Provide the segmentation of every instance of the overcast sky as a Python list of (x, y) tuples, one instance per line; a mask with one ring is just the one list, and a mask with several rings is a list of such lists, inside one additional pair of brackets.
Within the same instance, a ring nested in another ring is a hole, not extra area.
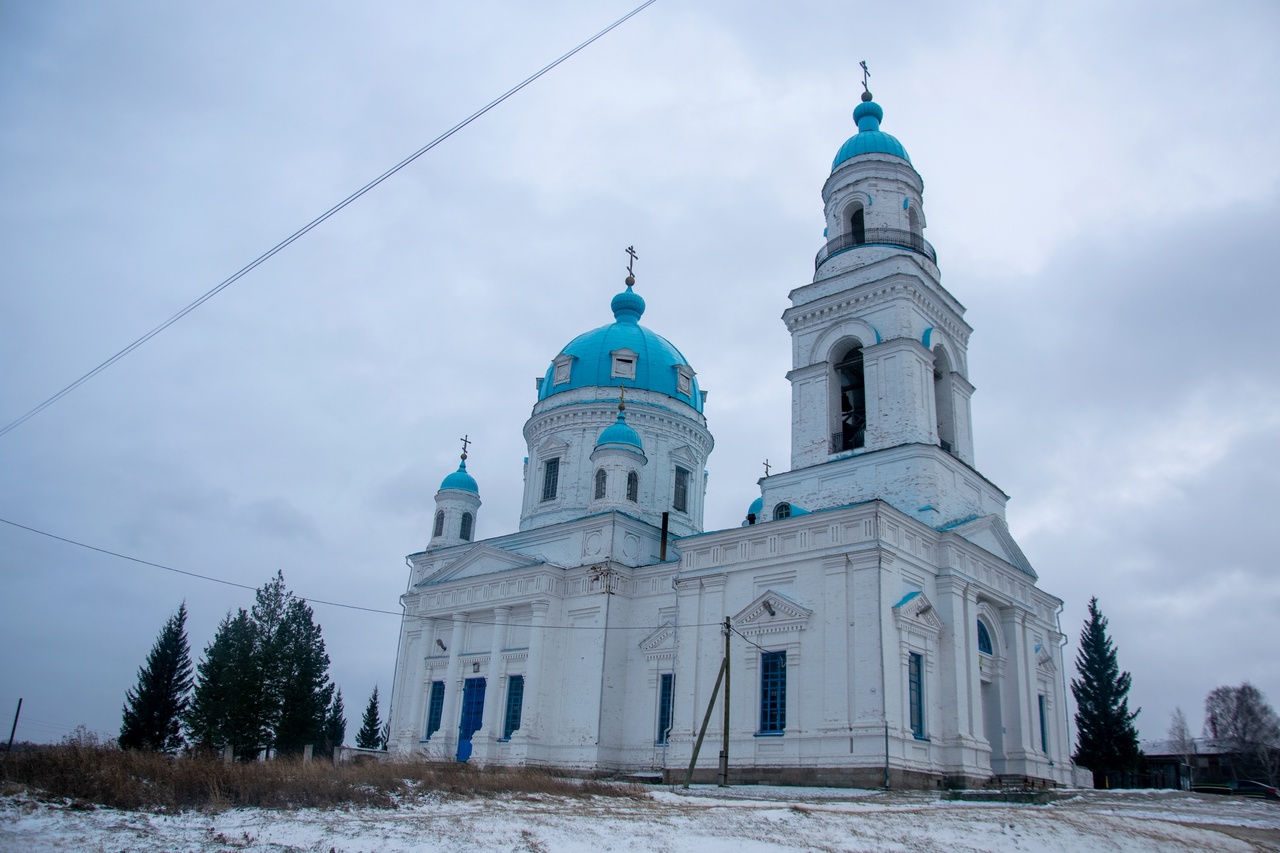
[[(768, 457), (776, 471), (789, 457), (789, 338), (779, 318), (823, 242), (821, 186), (852, 123), (865, 58), (886, 131), (900, 138), (926, 183), (924, 207), (946, 287), (968, 308), (977, 468), (1011, 495), (1009, 524), (1048, 591), (1062, 598), (1071, 659), (1090, 595), (1109, 619), (1144, 737), (1162, 737), (1177, 705), (1198, 731), (1208, 690), (1249, 679), (1280, 705), (1280, 587), (1274, 531), (1280, 512), (1280, 359), (1275, 342), (1280, 203), (1280, 6), (1272, 2), (864, 3), (659, 2), (459, 134), (56, 405), (0, 439), (0, 517), (131, 556), (256, 587), (279, 569), (299, 595), (395, 611), (408, 576), (403, 557), (425, 546), (435, 489), (456, 464), (460, 436), (475, 439), (468, 467), (481, 485), (480, 537), (509, 533), (518, 522), (524, 423), (549, 360), (572, 336), (606, 322), (633, 243), (646, 324), (678, 345), (698, 372), (713, 436), (706, 528), (738, 526)], [(0, 3), (0, 424), (20, 416), (367, 181), (630, 9), (635, 2), (556, 3)], [(115, 735), (124, 696), (166, 617), (185, 599), (196, 658), (228, 609), (250, 605), (253, 594), (105, 556), (0, 524), (0, 720), (24, 697), (19, 739), (55, 740), (79, 723)], [(375, 682), (387, 697), (395, 663), (398, 618), (315, 606), (353, 729)]]

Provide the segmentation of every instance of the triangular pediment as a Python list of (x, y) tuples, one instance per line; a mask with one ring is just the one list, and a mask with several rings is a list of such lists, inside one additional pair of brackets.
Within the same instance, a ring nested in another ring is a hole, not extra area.
[(812, 610), (804, 607), (787, 597), (771, 589), (765, 591), (731, 618), (731, 624), (742, 633), (747, 634), (771, 633), (792, 630), (803, 630), (812, 614)]
[(909, 593), (893, 606), (894, 618), (900, 623), (910, 623), (927, 628), (934, 632), (939, 632), (942, 627), (942, 622), (932, 603), (923, 592), (915, 591)]
[(566, 442), (554, 436), (548, 436), (537, 445), (536, 449), (540, 457), (545, 457), (557, 454), (561, 452), (569, 446)]
[(672, 621), (668, 621), (642, 640), (639, 646), (644, 652), (652, 652), (674, 648), (675, 627)]
[(544, 562), (538, 558), (481, 544), (471, 549), (455, 560), (445, 565), (420, 583), (421, 586), (457, 580), (519, 568), (542, 564)]
[(998, 557), (1034, 578), (1039, 578), (1020, 548), (1010, 533), (1004, 520), (997, 515), (991, 514), (954, 527), (950, 530)]
[(1039, 668), (1049, 673), (1054, 673), (1057, 669), (1052, 653), (1049, 647), (1045, 645), (1038, 645), (1036, 648), (1036, 660)]

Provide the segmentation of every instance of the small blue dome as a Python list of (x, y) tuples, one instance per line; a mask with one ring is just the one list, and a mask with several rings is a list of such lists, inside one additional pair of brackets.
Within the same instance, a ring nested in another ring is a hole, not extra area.
[(759, 518), (763, 509), (763, 498), (758, 496), (750, 505), (747, 512), (748, 516), (754, 514)]
[(837, 153), (832, 166), (833, 171), (843, 163), (856, 156), (869, 153), (880, 153), (896, 156), (910, 163), (910, 159), (904, 147), (895, 137), (879, 130), (880, 123), (883, 118), (883, 109), (873, 101), (865, 100), (854, 110), (853, 117), (860, 131), (847, 140)]
[(478, 494), (478, 486), (474, 478), (466, 471), (465, 459), (460, 462), (458, 470), (450, 474), (441, 482), (440, 490), (446, 490), (453, 489), (472, 492)]
[[(688, 393), (680, 391), (678, 368), (689, 364), (674, 344), (638, 323), (645, 309), (645, 301), (628, 286), (626, 290), (613, 297), (611, 306), (616, 321), (587, 332), (575, 338), (561, 350), (561, 354), (572, 356), (569, 381), (555, 384), (555, 362), (548, 367), (538, 395), (540, 401), (559, 393), (585, 387), (604, 387), (616, 389), (619, 385), (658, 392), (686, 403), (699, 412), (703, 411), (702, 395), (696, 377), (690, 379)], [(625, 349), (636, 353), (635, 379), (614, 377), (612, 353)]]
[(637, 432), (625, 422), (625, 413), (621, 409), (618, 414), (616, 422), (602, 431), (596, 444), (597, 449), (606, 445), (622, 445), (633, 447), (643, 453), (643, 447), (642, 440)]

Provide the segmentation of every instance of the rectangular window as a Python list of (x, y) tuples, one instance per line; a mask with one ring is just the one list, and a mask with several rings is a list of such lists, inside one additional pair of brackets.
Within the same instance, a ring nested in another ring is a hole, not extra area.
[(658, 710), (658, 723), (657, 744), (664, 745), (668, 742), (669, 733), (672, 726), (673, 688), (674, 674), (661, 674)]
[(761, 700), (760, 733), (781, 733), (785, 730), (786, 716), (786, 651), (761, 653)]
[(687, 512), (688, 508), (688, 496), (690, 472), (684, 468), (676, 467), (675, 472), (675, 481), (673, 501), (673, 507), (676, 511), (683, 512)]
[(542, 496), (541, 501), (547, 501), (553, 500), (557, 497), (558, 481), (559, 458), (553, 458), (547, 460), (544, 465), (544, 478)]
[(909, 653), (909, 690), (910, 724), (914, 736), (919, 739), (925, 739), (923, 692), (922, 676), (923, 662), (922, 655), (915, 653)]
[(440, 728), (444, 701), (444, 681), (432, 681), (431, 686), (426, 734), (428, 739)]
[(520, 728), (524, 685), (524, 675), (514, 675), (509, 677), (506, 707), (504, 720), (503, 739), (508, 741), (514, 732)]
[(1044, 694), (1038, 694), (1038, 702), (1041, 748), (1042, 752), (1048, 754), (1047, 732), (1046, 698)]

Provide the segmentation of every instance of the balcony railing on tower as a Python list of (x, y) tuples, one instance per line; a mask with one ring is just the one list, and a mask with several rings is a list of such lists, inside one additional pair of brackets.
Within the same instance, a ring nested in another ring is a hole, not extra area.
[(905, 248), (929, 258), (932, 262), (936, 263), (936, 253), (931, 244), (920, 235), (908, 230), (882, 227), (863, 228), (862, 233), (851, 232), (834, 237), (819, 251), (815, 259), (815, 269), (831, 256), (859, 246), (870, 245), (889, 246)]

